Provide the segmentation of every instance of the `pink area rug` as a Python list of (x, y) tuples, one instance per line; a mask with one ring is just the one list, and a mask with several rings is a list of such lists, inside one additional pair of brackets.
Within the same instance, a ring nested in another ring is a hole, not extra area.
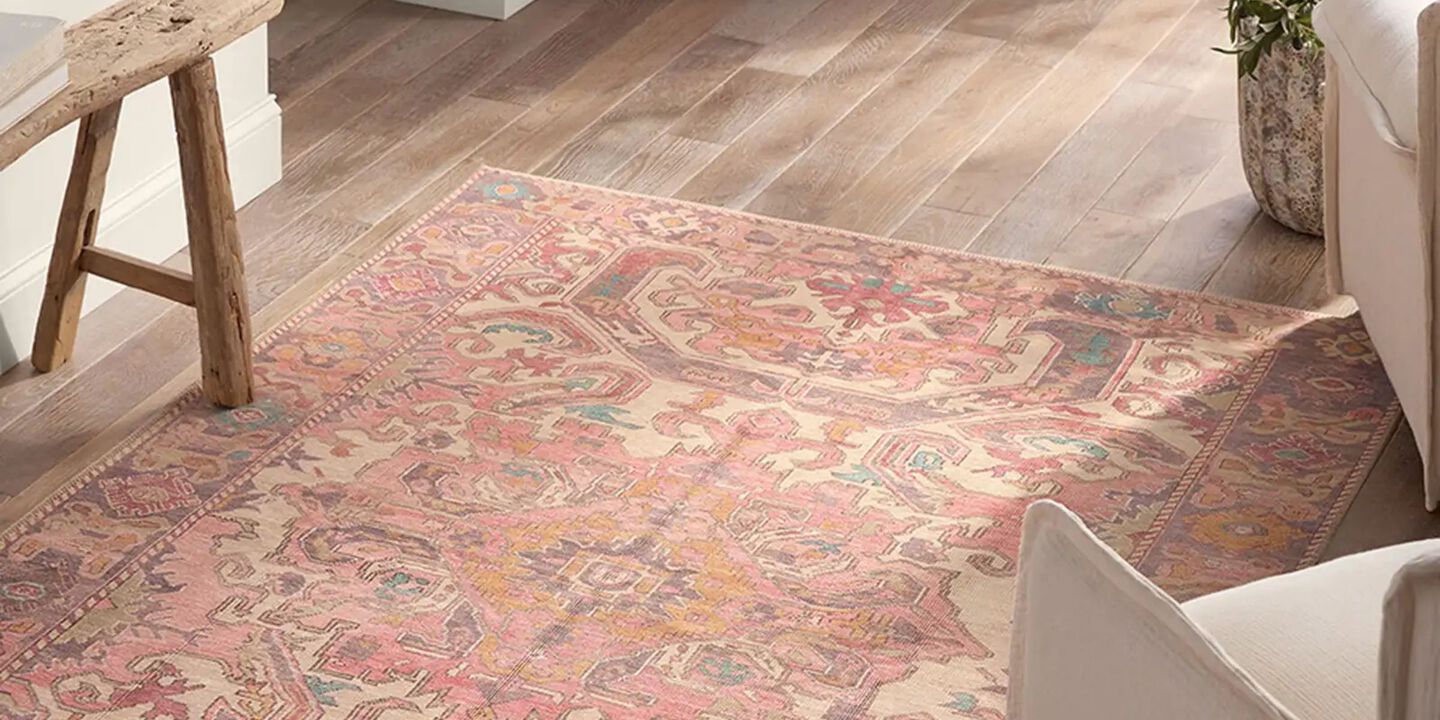
[(1350, 501), (1396, 416), (1396, 405), (1360, 322), (1151, 288), (487, 169), (381, 253), (263, 341), (256, 362), (261, 398), (251, 407), (220, 413), (191, 393), (0, 537), (0, 717), (289, 718), (1001, 718), (1004, 708), (1008, 627), (1021, 513), (1042, 496), (1066, 502), (1144, 572), (1184, 598), (1311, 563)]

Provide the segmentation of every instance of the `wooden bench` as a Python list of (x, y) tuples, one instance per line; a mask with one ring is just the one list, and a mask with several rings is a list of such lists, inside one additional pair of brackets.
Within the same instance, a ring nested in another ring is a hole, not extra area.
[[(253, 399), (250, 320), (212, 53), (270, 20), (280, 11), (284, 0), (125, 0), (73, 26), (66, 32), (70, 84), (60, 93), (0, 135), (0, 169), (5, 168), (35, 145), (72, 122), (81, 121), (32, 352), (32, 364), (44, 373), (63, 365), (71, 357), (87, 274), (95, 274), (196, 308), (202, 361), (202, 389), (210, 400), (227, 408), (245, 404)], [(192, 271), (191, 275), (93, 246), (122, 102), (127, 94), (168, 76), (171, 90), (186, 210)]]

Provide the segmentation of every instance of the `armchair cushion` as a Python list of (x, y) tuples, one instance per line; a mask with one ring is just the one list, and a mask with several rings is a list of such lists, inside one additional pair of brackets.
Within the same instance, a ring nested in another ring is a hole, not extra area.
[(1193, 600), (1181, 606), (1132, 568), (1061, 505), (1041, 500), (1030, 507), (1024, 522), (1010, 664), (1009, 717), (1013, 720), (1362, 720), (1435, 720), (1440, 714), (1440, 540), (1423, 541), (1358, 554)]
[(1317, 6), (1314, 16), (1315, 28), (1346, 79), (1363, 91), (1372, 122), (1393, 143), (1409, 150), (1417, 149), (1419, 131), (1418, 84), (1420, 37), (1417, 25), (1420, 14), (1434, 0), (1326, 0)]
[(1426, 540), (1348, 556), (1307, 569), (1254, 582), (1187, 602), (1181, 607), (1187, 616), (1215, 640), (1226, 654), (1299, 717), (1308, 720), (1336, 720), (1377, 717), (1380, 644), (1384, 603), (1392, 580), (1407, 563), (1425, 554), (1440, 552), (1440, 540)]
[(1187, 617), (1176, 602), (1132, 568), (1087, 529), (1079, 519), (1055, 502), (1041, 501), (1031, 505), (1024, 522), (1011, 656), (1008, 717), (1012, 720), (1216, 720), (1296, 720), (1294, 716), (1229, 659), (1219, 646)]

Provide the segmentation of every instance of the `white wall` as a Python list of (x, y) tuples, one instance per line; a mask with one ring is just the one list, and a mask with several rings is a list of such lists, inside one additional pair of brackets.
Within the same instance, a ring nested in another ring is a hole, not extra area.
[[(163, 260), (187, 244), (177, 154), (167, 83), (163, 80), (130, 95), (124, 103), (96, 244), (154, 261)], [(75, 136), (73, 124), (45, 141), (0, 173), (0, 371), (28, 356)], [(237, 203), (246, 203), (280, 178), (280, 110), (268, 90), (268, 66), (265, 28), (261, 28), (216, 54), (215, 59)], [(59, 15), (72, 22), (109, 5), (114, 0), (0, 0), (0, 11)], [(121, 289), (115, 283), (92, 277), (87, 281), (86, 311)], [(85, 342), (85, 326), (82, 320), (78, 342)]]

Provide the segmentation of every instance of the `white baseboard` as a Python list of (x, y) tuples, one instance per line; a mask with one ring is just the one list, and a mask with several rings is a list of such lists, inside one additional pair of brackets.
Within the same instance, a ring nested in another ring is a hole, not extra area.
[(534, 0), (401, 0), (407, 3), (502, 20), (507, 19), (531, 3)]
[[(153, 262), (161, 262), (186, 246), (187, 234), (179, 167), (173, 164), (104, 205), (104, 226), (95, 244)], [(227, 126), (226, 132), (231, 178), (237, 205), (246, 204), (281, 178), (281, 110), (271, 96)], [(0, 276), (0, 372), (13, 366), (29, 354), (51, 251), (47, 246)], [(112, 296), (123, 287), (93, 276), (86, 284), (85, 313)], [(84, 342), (84, 328), (82, 324), (79, 342)]]

